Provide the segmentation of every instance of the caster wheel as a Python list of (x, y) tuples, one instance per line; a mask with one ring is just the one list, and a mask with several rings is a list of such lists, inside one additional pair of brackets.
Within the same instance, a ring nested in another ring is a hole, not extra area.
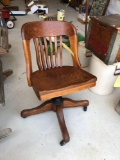
[(13, 21), (9, 20), (5, 23), (7, 24), (7, 28), (10, 29), (14, 28), (15, 25)]
[(61, 146), (64, 146), (66, 144), (64, 140), (63, 139), (60, 143)]
[(21, 116), (22, 118), (26, 118), (27, 117)]
[(87, 106), (86, 106), (82, 108), (84, 109), (82, 110), (87, 111)]
[(21, 112), (21, 116), (22, 118), (26, 118), (28, 116), (25, 116), (23, 112)]

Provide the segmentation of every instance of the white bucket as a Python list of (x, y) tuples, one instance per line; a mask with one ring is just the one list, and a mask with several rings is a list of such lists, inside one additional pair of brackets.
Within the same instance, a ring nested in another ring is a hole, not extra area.
[(81, 46), (79, 42), (78, 47), (78, 54), (80, 59), (81, 67), (84, 68), (88, 67), (89, 66), (91, 57), (87, 57), (86, 55), (88, 51), (85, 47), (86, 46)]
[(90, 61), (89, 72), (97, 77), (97, 79), (96, 86), (92, 88), (90, 88), (91, 91), (97, 94), (102, 95), (107, 95), (111, 94), (114, 90), (114, 84), (117, 77), (118, 76), (114, 76), (114, 74), (116, 67), (117, 64), (109, 65), (107, 65), (102, 61), (94, 55), (93, 54)]

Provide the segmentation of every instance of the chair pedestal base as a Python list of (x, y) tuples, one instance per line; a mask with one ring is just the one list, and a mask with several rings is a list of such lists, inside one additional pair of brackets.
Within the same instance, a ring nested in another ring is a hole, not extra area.
[(64, 145), (68, 142), (69, 142), (70, 139), (68, 131), (65, 123), (63, 111), (63, 108), (69, 108), (82, 106), (84, 107), (84, 111), (88, 110), (87, 109), (88, 104), (89, 106), (89, 102), (87, 100), (75, 101), (68, 98), (57, 97), (50, 100), (49, 100), (43, 103), (39, 106), (35, 108), (23, 110), (21, 113), (21, 117), (25, 118), (29, 116), (41, 113), (48, 111), (52, 111), (56, 112), (58, 120), (60, 127), (62, 133), (63, 139), (60, 143), (60, 145)]

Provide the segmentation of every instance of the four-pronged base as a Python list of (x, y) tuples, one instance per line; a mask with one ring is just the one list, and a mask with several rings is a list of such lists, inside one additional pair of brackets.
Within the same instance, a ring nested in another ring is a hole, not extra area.
[(58, 120), (60, 127), (62, 133), (63, 139), (60, 143), (61, 147), (62, 146), (69, 142), (70, 140), (69, 134), (65, 123), (63, 111), (63, 108), (69, 108), (83, 106), (84, 111), (87, 111), (87, 107), (89, 104), (89, 102), (87, 100), (75, 101), (68, 98), (57, 97), (45, 102), (39, 106), (35, 108), (23, 110), (21, 113), (21, 117), (25, 118), (31, 115), (33, 115), (41, 113), (48, 111), (52, 111), (56, 112)]

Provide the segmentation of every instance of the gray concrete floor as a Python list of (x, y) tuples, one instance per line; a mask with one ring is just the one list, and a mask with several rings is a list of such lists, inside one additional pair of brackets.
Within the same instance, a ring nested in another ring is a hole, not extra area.
[[(85, 99), (87, 98), (90, 102), (90, 104), (87, 112), (83, 112), (83, 108), (79, 108), (65, 109), (64, 111), (66, 123), (70, 134), (71, 139), (69, 143), (62, 147), (58, 144), (62, 139), (61, 133), (55, 113), (49, 112), (29, 117), (25, 119), (20, 117), (20, 112), (24, 109), (35, 107), (41, 103), (37, 98), (32, 89), (27, 84), (25, 72), (25, 63), (22, 45), (21, 36), (21, 28), (22, 24), (29, 21), (38, 20), (38, 16), (36, 14), (32, 15), (21, 16), (17, 17), (15, 28), (9, 30), (9, 42), (12, 46), (8, 54), (1, 56), (2, 61), (4, 70), (13, 69), (13, 75), (6, 79), (4, 84), (5, 88), (5, 98), (6, 102), (5, 106), (0, 108), (0, 130), (7, 128), (12, 128), (12, 134), (6, 138), (0, 139), (0, 160), (68, 160), (120, 160), (120, 117), (114, 109), (116, 106), (120, 98), (120, 89), (118, 88), (113, 91), (110, 95), (102, 96), (94, 93), (89, 90), (87, 90), (68, 95), (66, 96), (75, 100), (80, 99)], [(49, 13), (55, 13), (59, 9), (65, 9), (66, 13), (66, 21), (72, 21), (73, 23), (81, 34), (84, 34), (84, 25), (81, 25), (77, 20), (77, 12), (73, 8), (62, 5), (58, 1), (52, 0), (47, 0), (49, 9)], [(25, 9), (24, 1), (14, 0), (10, 2), (14, 5), (19, 5), (20, 11)], [(69, 59), (65, 60), (70, 63)]]

